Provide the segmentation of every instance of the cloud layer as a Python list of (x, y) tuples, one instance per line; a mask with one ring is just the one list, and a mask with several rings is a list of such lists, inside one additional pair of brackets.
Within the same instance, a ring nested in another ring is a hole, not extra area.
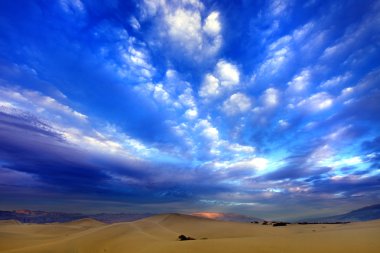
[[(57, 210), (64, 209), (112, 211), (146, 211), (148, 207), (161, 212), (223, 211), (244, 213), (269, 218), (291, 218), (337, 213), (379, 201), (380, 173), (379, 162), (380, 104), (380, 68), (379, 63), (380, 1), (349, 2), (335, 1), (273, 1), (269, 3), (228, 3), (193, 0), (112, 1), (108, 4), (81, 0), (66, 0), (46, 3), (25, 2), (23, 8), (12, 2), (0, 4), (0, 127), (0, 209), (29, 208)], [(107, 205), (107, 210), (98, 207)]]

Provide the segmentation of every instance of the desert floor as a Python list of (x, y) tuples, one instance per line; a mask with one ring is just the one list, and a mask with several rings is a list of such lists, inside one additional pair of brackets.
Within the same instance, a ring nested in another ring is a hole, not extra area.
[[(319, 253), (350, 252), (355, 253), (380, 252), (380, 220), (375, 221), (333, 225), (289, 225), (285, 227), (274, 227), (267, 225), (215, 221), (191, 216), (175, 214), (159, 215), (137, 221), (111, 224), (104, 224), (95, 220), (87, 219), (65, 223), (37, 224), (22, 224), (16, 221), (0, 221), (0, 252), (33, 252), (37, 253), (57, 252), (84, 253), (109, 252), (122, 253), (147, 252), (151, 253), (160, 252), (166, 253), (175, 252), (215, 252), (219, 253), (228, 252), (236, 253), (243, 252), (253, 253), (257, 252), (296, 253)], [(190, 241), (180, 241), (176, 238), (181, 234), (197, 239)]]

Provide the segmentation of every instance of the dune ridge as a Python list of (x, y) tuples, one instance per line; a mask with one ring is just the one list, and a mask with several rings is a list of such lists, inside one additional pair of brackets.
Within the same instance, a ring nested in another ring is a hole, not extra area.
[[(378, 252), (380, 245), (378, 238), (380, 231), (380, 220), (343, 224), (324, 225), (320, 224), (310, 225), (289, 225), (285, 227), (275, 227), (256, 224), (220, 221), (180, 214), (162, 214), (131, 222), (126, 222), (110, 224), (105, 224), (92, 219), (85, 219), (59, 224), (26, 224), (22, 225), (9, 222), (0, 222), (0, 252), (18, 253), (27, 252), (33, 253), (64, 252), (162, 252), (168, 253), (173, 252), (268, 252), (309, 252), (314, 253), (327, 252), (332, 253), (345, 252)], [(177, 241), (180, 233), (197, 239), (192, 241)]]

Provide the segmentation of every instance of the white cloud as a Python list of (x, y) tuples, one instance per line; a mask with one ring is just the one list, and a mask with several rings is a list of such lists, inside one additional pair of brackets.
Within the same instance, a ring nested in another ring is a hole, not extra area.
[(315, 112), (327, 109), (332, 106), (334, 101), (332, 97), (332, 96), (325, 92), (322, 92), (314, 94), (313, 95), (307, 98), (300, 101), (296, 106), (301, 107), (306, 110)]
[(214, 11), (207, 17), (204, 23), (203, 29), (206, 34), (213, 37), (217, 36), (220, 33), (221, 29), (221, 25), (219, 21), (219, 13)]
[(154, 86), (153, 95), (153, 96), (156, 100), (167, 104), (171, 102), (170, 96), (168, 92), (164, 89), (163, 85), (159, 83)]
[(293, 39), (297, 41), (303, 41), (305, 38), (311, 31), (314, 27), (316, 25), (312, 22), (308, 22), (310, 23), (307, 23), (300, 28), (295, 30), (292, 35)]
[(288, 47), (283, 47), (276, 50), (269, 52), (265, 60), (260, 67), (259, 71), (262, 75), (267, 74), (273, 75), (276, 74), (288, 59), (291, 56), (291, 52)]
[[(30, 115), (42, 123), (40, 127), (44, 128), (48, 127), (50, 131), (54, 132), (63, 137), (68, 144), (77, 146), (84, 150), (89, 150), (92, 152), (99, 152), (111, 154), (117, 153), (122, 157), (135, 160), (153, 153), (157, 154), (159, 151), (153, 148), (149, 148), (137, 140), (132, 138), (114, 127), (107, 126), (105, 127), (93, 128), (89, 117), (81, 113), (66, 105), (59, 102), (52, 97), (46, 96), (39, 92), (18, 88), (9, 88), (0, 86), (0, 111), (18, 117), (25, 117), (25, 115)], [(97, 122), (97, 125), (101, 125), (103, 122)]]
[(348, 87), (344, 88), (341, 92), (340, 98), (344, 98), (348, 96), (353, 94), (354, 90), (354, 88), (352, 87)]
[(230, 63), (224, 60), (219, 60), (215, 67), (213, 75), (212, 73), (206, 74), (205, 78), (199, 91), (199, 95), (204, 98), (214, 98), (220, 95), (226, 90), (230, 89), (238, 85), (240, 81), (240, 73), (236, 65)]
[[(258, 76), (264, 78), (268, 78), (268, 76), (277, 75), (283, 71), (288, 69), (292, 66), (291, 63), (296, 60), (296, 57), (304, 58), (315, 57), (315, 52), (317, 52), (324, 41), (326, 31), (313, 31), (315, 27), (315, 22), (309, 22), (290, 33), (278, 39), (269, 45), (265, 53), (266, 55), (257, 72)], [(272, 3), (279, 8), (282, 6), (279, 1), (273, 1)]]
[(282, 128), (287, 128), (289, 126), (289, 122), (288, 122), (285, 120), (282, 119), (278, 121), (278, 125)]
[(203, 135), (209, 139), (215, 141), (219, 139), (219, 133), (217, 129), (213, 127), (207, 127), (209, 128), (205, 128), (202, 132)]
[(50, 117), (55, 118), (59, 115), (64, 118), (73, 120), (77, 120), (85, 122), (87, 120), (87, 116), (77, 111), (70, 107), (59, 102), (55, 99), (51, 97), (42, 94), (36, 91), (32, 91), (23, 89), (13, 88), (6, 88), (0, 86), (0, 101), (2, 105), (11, 105), (14, 109), (27, 110), (39, 114), (50, 115)]
[[(125, 38), (129, 35), (120, 34), (119, 41), (116, 45), (116, 49), (119, 55), (119, 59), (111, 61), (112, 60), (108, 60), (108, 67), (113, 70), (116, 71), (121, 78), (133, 78), (134, 81), (144, 82), (151, 81), (152, 77), (156, 71), (150, 62), (150, 58), (149, 53), (145, 44), (133, 37)], [(102, 56), (107, 55), (106, 51)]]
[(362, 20), (361, 22), (354, 24), (346, 28), (344, 35), (338, 40), (338, 42), (326, 48), (323, 53), (321, 57), (323, 59), (332, 59), (335, 57), (343, 56), (347, 53), (351, 52), (357, 49), (361, 49), (363, 47), (363, 43), (367, 43), (369, 41), (376, 40), (376, 37), (379, 31), (380, 23), (380, 15), (379, 13), (380, 5), (378, 2), (373, 4), (372, 8)]
[(226, 114), (230, 115), (234, 115), (240, 113), (248, 111), (251, 107), (251, 102), (249, 97), (242, 93), (236, 93), (232, 95), (223, 103), (223, 110)]
[(202, 46), (201, 21), (201, 16), (199, 11), (182, 9), (176, 9), (173, 13), (169, 13), (165, 18), (166, 22), (168, 25), (168, 33), (170, 37), (174, 42), (179, 44), (179, 47), (188, 49), (186, 51), (193, 52), (199, 50), (201, 50)]
[(211, 74), (207, 74), (199, 91), (199, 95), (202, 97), (206, 98), (211, 97), (215, 97), (219, 95), (220, 93), (220, 88), (219, 81), (216, 77)]
[(251, 159), (246, 159), (235, 162), (232, 162), (227, 165), (227, 168), (238, 169), (250, 169), (254, 170), (261, 171), (265, 170), (268, 166), (269, 161), (267, 159), (260, 157), (255, 157)]
[(137, 31), (138, 30), (142, 27), (141, 26), (139, 22), (136, 18), (137, 17), (133, 16), (129, 19), (129, 22), (133, 29)]
[(157, 23), (157, 35), (163, 40), (162, 44), (171, 43), (172, 48), (175, 48), (177, 53), (181, 53), (182, 55), (193, 59), (199, 61), (208, 57), (212, 56), (217, 53), (222, 44), (221, 29), (222, 26), (219, 19), (219, 12), (215, 11), (212, 12), (204, 19), (204, 7), (201, 1), (195, 0), (176, 0), (172, 1), (158, 0), (145, 0), (142, 9), (144, 18), (153, 17)]
[(184, 92), (180, 95), (179, 94), (178, 100), (181, 104), (187, 107), (194, 107), (195, 105), (195, 100), (192, 94), (192, 89), (188, 87), (189, 88), (186, 88)]
[(144, 80), (150, 80), (155, 71), (154, 67), (150, 64), (150, 60), (148, 56), (147, 52), (145, 52), (144, 48), (137, 49), (136, 46), (133, 46), (134, 42), (133, 43), (134, 39), (130, 39), (130, 44), (127, 49), (122, 46), (119, 47), (119, 51), (121, 56), (125, 63), (120, 70), (124, 70), (124, 77), (128, 75), (128, 70), (132, 70), (137, 75), (144, 78)]
[(215, 71), (217, 76), (220, 81), (221, 85), (226, 87), (231, 86), (237, 85), (239, 83), (240, 79), (240, 74), (238, 68), (234, 65), (225, 61), (226, 60), (219, 60), (216, 66), (216, 71)]
[(150, 64), (148, 64), (146, 59), (147, 59), (146, 55), (143, 52), (136, 49), (132, 47), (129, 47), (128, 52), (129, 50), (129, 55), (124, 57), (129, 57), (130, 61), (135, 65), (148, 69), (149, 68), (151, 68)]
[(226, 142), (227, 149), (233, 152), (238, 153), (245, 153), (250, 154), (248, 153), (253, 153), (255, 152), (255, 148), (251, 146), (236, 144), (238, 143), (229, 144), (231, 143)]
[(279, 92), (277, 89), (273, 88), (268, 88), (264, 93), (261, 98), (263, 102), (264, 106), (264, 107), (268, 108), (272, 108), (278, 105), (279, 101)]
[(310, 71), (307, 69), (303, 69), (302, 72), (297, 75), (294, 76), (292, 80), (288, 82), (289, 90), (289, 91), (294, 92), (300, 92), (306, 90), (310, 83)]
[(218, 141), (219, 141), (219, 130), (212, 126), (212, 124), (206, 119), (201, 119), (203, 120), (199, 120), (195, 127), (201, 130), (201, 135), (208, 139), (209, 140), (215, 143)]
[(72, 12), (77, 12), (81, 13), (85, 11), (85, 8), (81, 0), (60, 0), (60, 4), (64, 11), (69, 13)]
[(187, 110), (186, 111), (184, 115), (187, 119), (192, 120), (196, 118), (197, 118), (198, 114), (198, 112), (196, 108), (192, 108)]
[(286, 36), (281, 37), (269, 45), (269, 50), (272, 51), (276, 52), (278, 50), (283, 50), (284, 48), (284, 47), (288, 46), (288, 45), (291, 41), (292, 40), (292, 36), (288, 35), (284, 35)]
[(362, 157), (356, 156), (355, 157), (347, 158), (342, 160), (343, 163), (347, 165), (351, 165), (350, 166), (359, 164), (363, 162), (361, 158)]
[(334, 152), (333, 148), (329, 145), (327, 143), (316, 148), (310, 155), (307, 160), (307, 163), (310, 165), (314, 165), (316, 164), (322, 166), (329, 166), (328, 162), (327, 164), (326, 164), (331, 158), (334, 154)]
[(349, 132), (352, 127), (352, 126), (350, 123), (349, 125), (345, 125), (347, 126), (337, 128), (337, 129), (326, 136), (325, 139), (329, 141), (335, 141), (335, 142), (340, 140), (347, 139)]
[(141, 10), (143, 13), (143, 18), (145, 18), (148, 16), (152, 16), (156, 15), (158, 11), (161, 6), (165, 6), (166, 2), (166, 0), (144, 0), (143, 3), (143, 7)]
[(271, 1), (270, 7), (269, 9), (272, 15), (275, 16), (281, 16), (285, 14), (289, 4), (287, 0), (273, 0), (275, 1)]
[(324, 82), (319, 86), (322, 88), (329, 88), (334, 87), (346, 82), (347, 80), (351, 78), (352, 74), (348, 72), (342, 75), (336, 76)]

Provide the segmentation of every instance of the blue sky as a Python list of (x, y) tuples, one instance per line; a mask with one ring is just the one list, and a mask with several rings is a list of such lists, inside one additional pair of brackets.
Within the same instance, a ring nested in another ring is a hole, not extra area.
[(0, 1), (0, 209), (30, 208), (35, 209), (92, 212), (183, 212), (208, 211), (238, 212), (268, 218), (290, 218), (332, 214), (380, 202), (380, 1), (372, 0), (354, 1), (283, 0), (263, 1), (203, 1), (197, 0), (93, 1), (79, 0), (37, 1)]

